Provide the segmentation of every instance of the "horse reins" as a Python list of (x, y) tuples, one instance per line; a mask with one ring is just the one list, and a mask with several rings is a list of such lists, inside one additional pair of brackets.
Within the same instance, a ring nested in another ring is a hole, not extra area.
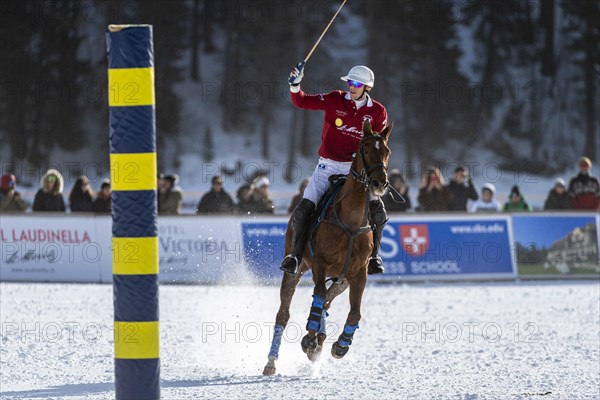
[[(348, 270), (353, 250), (354, 240), (361, 235), (372, 230), (371, 226), (368, 222), (369, 206), (369, 196), (365, 194), (365, 201), (364, 212), (361, 226), (354, 228), (347, 225), (342, 222), (337, 215), (336, 205), (340, 203), (344, 198), (361, 189), (359, 188), (347, 194), (339, 199), (332, 205), (334, 216), (326, 221), (342, 228), (349, 237), (346, 256), (341, 274), (337, 277), (330, 278), (334, 283), (341, 284)], [(382, 167), (384, 173), (387, 175), (387, 170), (386, 165), (382, 162), (368, 167), (364, 153), (364, 139), (359, 148), (359, 153), (363, 166), (359, 174), (352, 166), (350, 170), (352, 177), (359, 183), (363, 185), (362, 188), (365, 192), (369, 189), (372, 179), (369, 174), (377, 167)], [(372, 137), (380, 138), (381, 136), (377, 134)]]

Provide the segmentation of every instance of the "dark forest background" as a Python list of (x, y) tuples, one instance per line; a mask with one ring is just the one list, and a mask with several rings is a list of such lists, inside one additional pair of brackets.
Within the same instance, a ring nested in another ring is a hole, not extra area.
[[(349, 1), (307, 67), (307, 89), (325, 89), (351, 66), (339, 61), (347, 37), (364, 35), (363, 58), (354, 63), (370, 65), (377, 75), (375, 97), (385, 104), (401, 135), (406, 162), (446, 160), (450, 151), (454, 159), (465, 159), (475, 147), (487, 151), (507, 170), (516, 165), (540, 174), (551, 174), (571, 166), (582, 153), (597, 161), (600, 130), (600, 0), (401, 1), (385, 0)], [(107, 0), (83, 1), (69, 0), (25, 1), (2, 1), (0, 33), (0, 135), (5, 162), (36, 163), (47, 161), (53, 151), (76, 152), (88, 146), (107, 146), (106, 60), (103, 33), (108, 23), (148, 23), (154, 25), (158, 143), (159, 149), (182, 143), (192, 139), (181, 115), (182, 105), (189, 101), (203, 101), (177, 89), (188, 83), (216, 82), (229, 89), (258, 82), (283, 85), (291, 67), (304, 56), (340, 3), (331, 1)], [(261, 158), (272, 158), (274, 126), (285, 126), (289, 160), (314, 154), (320, 137), (307, 133), (320, 129), (320, 114), (293, 110), (285, 96), (273, 96), (263, 101), (246, 101), (225, 91), (216, 100), (219, 113), (207, 115), (213, 122), (203, 127), (200, 137), (206, 147), (201, 156), (210, 161), (216, 132), (255, 135), (261, 144)], [(177, 154), (166, 160), (159, 150), (159, 162), (177, 168)]]

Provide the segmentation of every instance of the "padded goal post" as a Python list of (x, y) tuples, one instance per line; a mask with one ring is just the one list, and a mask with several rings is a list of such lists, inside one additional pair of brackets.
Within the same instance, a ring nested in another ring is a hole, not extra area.
[(159, 342), (158, 277), (159, 268), (158, 255), (157, 203), (156, 195), (157, 181), (155, 126), (155, 105), (152, 25), (109, 25), (106, 35), (108, 58), (108, 86), (112, 204), (112, 228), (115, 373), (115, 387), (116, 399), (160, 399), (160, 361)]

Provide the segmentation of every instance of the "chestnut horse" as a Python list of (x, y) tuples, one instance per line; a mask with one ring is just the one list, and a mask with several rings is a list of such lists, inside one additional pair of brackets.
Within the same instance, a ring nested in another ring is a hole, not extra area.
[[(290, 304), (296, 288), (304, 273), (310, 268), (312, 272), (314, 284), (313, 300), (307, 324), (307, 334), (302, 340), (301, 347), (311, 361), (318, 360), (326, 335), (326, 315), (333, 299), (349, 287), (350, 310), (342, 333), (332, 348), (332, 357), (342, 358), (348, 351), (361, 316), (360, 311), (361, 301), (367, 279), (367, 265), (373, 246), (372, 232), (368, 222), (368, 206), (371, 194), (381, 197), (388, 185), (387, 168), (390, 151), (386, 143), (393, 126), (389, 126), (379, 133), (373, 132), (369, 121), (365, 120), (363, 127), (363, 135), (346, 180), (342, 188), (335, 196), (330, 207), (326, 212), (326, 216), (315, 233), (315, 246), (313, 255), (306, 247), (299, 271), (295, 276), (284, 272), (280, 289), (280, 306), (277, 314), (272, 343), (268, 358), (268, 362), (263, 371), (264, 376), (276, 373), (275, 361), (277, 360), (283, 332), (290, 318)], [(291, 253), (292, 223), (288, 223), (285, 241), (285, 254)], [(329, 276), (334, 282), (327, 288), (326, 281)]]

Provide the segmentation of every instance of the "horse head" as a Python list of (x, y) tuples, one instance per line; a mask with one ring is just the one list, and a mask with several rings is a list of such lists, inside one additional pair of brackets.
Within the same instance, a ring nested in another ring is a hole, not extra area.
[(358, 151), (353, 166), (353, 176), (359, 182), (364, 184), (366, 190), (377, 196), (382, 196), (389, 184), (387, 174), (388, 162), (391, 151), (387, 145), (388, 137), (392, 130), (393, 124), (388, 125), (382, 132), (374, 132), (369, 120), (365, 119), (363, 126), (363, 137), (360, 141)]

